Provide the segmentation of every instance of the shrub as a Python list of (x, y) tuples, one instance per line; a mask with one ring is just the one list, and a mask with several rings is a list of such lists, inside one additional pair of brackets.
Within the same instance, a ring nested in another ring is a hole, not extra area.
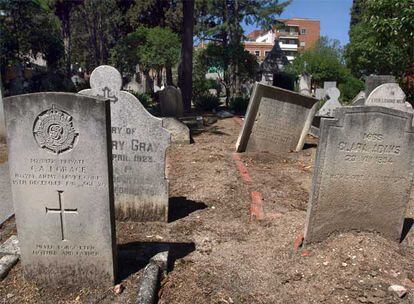
[(219, 97), (213, 95), (208, 93), (204, 93), (204, 94), (197, 96), (194, 101), (194, 104), (196, 108), (201, 110), (210, 111), (220, 106), (220, 101)]
[(345, 78), (345, 82), (341, 83), (338, 86), (339, 91), (340, 89), (341, 95), (340, 100), (341, 100), (343, 104), (349, 104), (356, 95), (362, 90), (364, 90), (364, 83), (350, 74), (347, 74)]
[(243, 114), (245, 114), (246, 111), (249, 103), (249, 98), (247, 97), (236, 97), (231, 99), (229, 104), (229, 108), (236, 113)]
[(132, 91), (129, 92), (134, 95), (141, 103), (144, 107), (148, 109), (151, 106), (152, 100), (151, 96), (147, 93), (140, 93)]

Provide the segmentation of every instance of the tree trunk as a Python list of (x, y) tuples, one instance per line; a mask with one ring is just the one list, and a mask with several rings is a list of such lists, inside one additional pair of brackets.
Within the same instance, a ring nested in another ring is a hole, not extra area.
[(194, 20), (194, 0), (183, 0), (183, 30), (182, 43), (181, 60), (179, 72), (179, 82), (178, 84), (182, 92), (184, 111), (188, 111), (191, 109), (192, 89), (192, 81), (193, 59), (193, 42)]
[(172, 69), (171, 65), (167, 65), (166, 68), (166, 82), (168, 86), (174, 85), (173, 84), (173, 80)]

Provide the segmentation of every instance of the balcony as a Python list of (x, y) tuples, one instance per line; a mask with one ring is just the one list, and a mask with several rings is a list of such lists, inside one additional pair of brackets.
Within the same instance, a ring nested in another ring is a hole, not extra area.
[(280, 31), (278, 33), (280, 38), (281, 37), (297, 37), (299, 36), (299, 32), (293, 31), (295, 32), (287, 31)]
[(296, 44), (290, 44), (279, 42), (279, 45), (282, 50), (284, 50), (297, 51), (298, 49), (298, 45)]

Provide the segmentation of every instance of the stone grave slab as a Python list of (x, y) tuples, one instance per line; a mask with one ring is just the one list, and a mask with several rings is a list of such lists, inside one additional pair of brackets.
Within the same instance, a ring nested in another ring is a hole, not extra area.
[(317, 88), (315, 91), (315, 98), (319, 100), (325, 99), (326, 94), (324, 89), (320, 88)]
[(0, 225), (14, 214), (13, 202), (11, 188), (9, 169), (8, 161), (0, 164)]
[(324, 104), (319, 110), (316, 115), (318, 116), (327, 117), (332, 117), (335, 115), (335, 111), (340, 108), (342, 107), (341, 103), (339, 102), (340, 92), (336, 87), (332, 87), (326, 90), (326, 94), (328, 97), (328, 99)]
[(391, 75), (370, 75), (366, 77), (365, 82), (365, 98), (367, 99), (368, 97), (374, 89), (383, 84), (388, 83), (396, 83), (395, 77)]
[(337, 86), (337, 82), (335, 81), (325, 81), (324, 84), (324, 90), (326, 91), (331, 88), (336, 88)]
[(67, 286), (110, 286), (114, 283), (116, 253), (113, 208), (112, 175), (110, 163), (110, 112), (108, 100), (68, 93), (37, 93), (4, 98), (8, 139), (10, 173), (17, 228), (23, 266), (26, 279), (48, 287)]
[(398, 84), (394, 83), (386, 83), (388, 84), (383, 84), (374, 89), (368, 97), (365, 103), (366, 106), (381, 106), (403, 111), (409, 112), (413, 112), (413, 108), (412, 108), (411, 104), (405, 102), (406, 98), (405, 94)]
[(316, 110), (318, 100), (314, 98), (276, 87), (271, 86), (256, 82), (248, 107), (243, 125), (237, 141), (236, 148), (236, 152), (255, 151), (266, 151), (280, 153), (286, 153), (290, 151), (298, 151), (302, 149)]
[(172, 86), (167, 86), (166, 88), (158, 92), (162, 116), (167, 117), (181, 117), (183, 114), (183, 104), (181, 90)]
[(351, 102), (351, 105), (354, 106), (363, 106), (365, 103), (365, 93), (364, 91), (360, 91), (354, 98)]
[(15, 235), (13, 235), (7, 239), (4, 243), (0, 244), (0, 254), (9, 254), (20, 255), (20, 250), (18, 237)]
[(4, 108), (3, 104), (1, 86), (1, 81), (0, 83), (0, 142), (4, 141), (6, 137), (5, 116), (4, 118)]
[(168, 213), (168, 182), (165, 175), (166, 162), (165, 164), (166, 150), (170, 143), (170, 134), (162, 126), (162, 119), (152, 116), (142, 105), (136, 97), (128, 92), (121, 91), (122, 79), (120, 73), (113, 67), (104, 65), (96, 68), (91, 75), (91, 89), (81, 90), (81, 94), (97, 96), (105, 96), (111, 100), (111, 119), (115, 204), (116, 218), (120, 220), (147, 221), (167, 221)]
[(367, 107), (343, 107), (337, 111), (335, 118), (322, 118), (320, 140), (318, 145), (305, 229), (305, 243), (321, 242), (332, 234), (350, 231), (373, 231), (397, 242), (400, 238), (413, 180), (414, 132), (412, 125), (413, 114), (382, 107)]
[(311, 75), (307, 74), (308, 73), (304, 73), (300, 75), (299, 80), (299, 93), (303, 95), (310, 96), (311, 94)]
[(190, 129), (183, 123), (177, 119), (173, 117), (165, 117), (167, 118), (163, 118), (163, 126), (171, 135), (171, 143), (174, 144), (190, 144)]

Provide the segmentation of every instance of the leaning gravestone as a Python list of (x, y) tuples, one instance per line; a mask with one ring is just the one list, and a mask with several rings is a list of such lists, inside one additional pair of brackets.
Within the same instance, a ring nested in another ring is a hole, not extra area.
[(304, 73), (300, 75), (299, 80), (299, 93), (303, 95), (310, 96), (311, 94), (311, 75), (307, 74), (308, 73)]
[(167, 117), (162, 119), (163, 121), (163, 126), (171, 135), (171, 143), (174, 144), (190, 144), (190, 131), (186, 124), (183, 123), (177, 119), (172, 117)]
[(368, 97), (374, 89), (383, 84), (390, 83), (396, 83), (395, 77), (391, 75), (371, 75), (366, 77), (365, 82), (365, 98), (369, 98)]
[(4, 108), (3, 104), (1, 86), (1, 81), (0, 83), (0, 143), (4, 141), (6, 137), (5, 116), (4, 118)]
[(341, 103), (339, 102), (340, 92), (336, 87), (332, 87), (326, 90), (326, 94), (329, 98), (319, 110), (316, 115), (318, 116), (327, 117), (332, 117), (335, 115), (335, 111), (340, 108), (342, 107)]
[(406, 96), (402, 89), (400, 88), (398, 84), (394, 83), (386, 83), (388, 84), (383, 84), (374, 89), (371, 93), (367, 99), (365, 103), (366, 106), (381, 106), (403, 111), (409, 112), (413, 112), (413, 108), (412, 108), (411, 104), (405, 102)]
[(110, 165), (110, 124), (109, 101), (71, 93), (38, 93), (5, 98), (5, 110), (8, 135), (10, 175), (22, 261), (26, 278), (39, 284), (53, 287), (73, 285), (80, 286), (111, 286), (114, 281), (116, 252), (113, 209), (112, 177)]
[(183, 106), (182, 95), (180, 90), (172, 86), (167, 86), (166, 88), (158, 92), (160, 104), (161, 112), (162, 116), (167, 117), (181, 117), (183, 114)]
[(253, 151), (265, 151), (281, 153), (286, 153), (293, 150), (298, 151), (302, 149), (316, 110), (318, 100), (314, 98), (276, 87), (265, 85), (261, 83), (256, 83), (249, 103), (244, 122), (236, 146), (236, 152)]
[(311, 194), (309, 202), (305, 234), (305, 243), (321, 242), (335, 232), (358, 231), (375, 231), (388, 238), (398, 241), (401, 234), (406, 210), (408, 205), (413, 176), (414, 138), (414, 130), (411, 126), (413, 115), (408, 113), (382, 107), (346, 107), (339, 109), (335, 118), (322, 118), (320, 140), (318, 145)]
[(91, 75), (91, 89), (80, 91), (83, 94), (108, 97), (111, 101), (111, 119), (115, 204), (116, 218), (122, 220), (147, 221), (166, 221), (168, 214), (168, 182), (165, 176), (165, 162), (166, 150), (170, 142), (170, 135), (162, 126), (162, 119), (155, 117), (148, 113), (136, 97), (129, 93), (121, 90), (122, 80), (120, 73), (113, 67), (104, 65), (96, 68)]
[(365, 93), (364, 91), (360, 91), (354, 98), (351, 102), (351, 105), (354, 106), (363, 106), (365, 103)]

